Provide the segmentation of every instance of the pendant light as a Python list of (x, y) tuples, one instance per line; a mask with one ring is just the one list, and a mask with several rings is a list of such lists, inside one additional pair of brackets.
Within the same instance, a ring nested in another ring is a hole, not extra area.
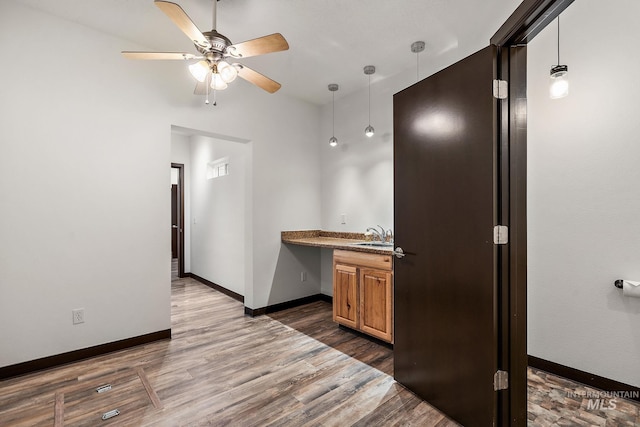
[(553, 66), (550, 71), (550, 82), (549, 93), (551, 99), (558, 99), (567, 96), (569, 91), (569, 82), (567, 77), (568, 69), (568, 65), (560, 65), (560, 18), (558, 15), (557, 22), (557, 65)]
[(334, 147), (338, 145), (338, 141), (336, 137), (335, 136), (335, 93), (339, 88), (338, 84), (330, 84), (329, 83), (328, 88), (332, 93), (332, 136), (329, 140), (329, 146)]
[(369, 76), (368, 94), (369, 106), (369, 123), (365, 130), (365, 136), (370, 138), (374, 136), (375, 131), (371, 124), (371, 75), (375, 73), (375, 66), (369, 65), (364, 67), (364, 73)]
[(411, 52), (416, 53), (417, 75), (417, 81), (421, 80), (420, 79), (419, 70), (419, 56), (420, 52), (424, 51), (425, 47), (425, 42), (423, 41), (417, 41), (411, 44)]

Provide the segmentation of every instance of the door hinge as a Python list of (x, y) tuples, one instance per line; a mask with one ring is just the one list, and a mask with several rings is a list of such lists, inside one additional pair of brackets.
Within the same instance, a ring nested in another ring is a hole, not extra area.
[(507, 81), (503, 80), (494, 79), (493, 82), (493, 96), (498, 99), (506, 99), (508, 95), (508, 85)]
[(509, 243), (508, 242), (508, 226), (498, 225), (494, 226), (494, 244), (500, 244), (500, 245)]
[(506, 371), (498, 370), (494, 375), (494, 391), (496, 391), (508, 389), (509, 384), (508, 383), (508, 372)]

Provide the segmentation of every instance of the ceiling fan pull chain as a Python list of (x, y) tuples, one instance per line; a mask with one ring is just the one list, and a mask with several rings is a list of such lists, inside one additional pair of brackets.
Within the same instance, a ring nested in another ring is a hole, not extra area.
[(217, 92), (215, 88), (213, 90), (213, 100), (214, 98), (213, 106), (217, 106), (216, 94)]
[(205, 103), (207, 106), (210, 102), (209, 101), (210, 85), (211, 77), (210, 78), (211, 74), (210, 72), (207, 76), (206, 80), (205, 78), (206, 97)]

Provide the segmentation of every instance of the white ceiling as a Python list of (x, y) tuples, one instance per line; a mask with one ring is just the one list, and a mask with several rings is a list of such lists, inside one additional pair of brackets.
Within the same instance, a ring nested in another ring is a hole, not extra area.
[[(410, 44), (418, 40), (426, 41), (426, 49), (419, 57), (421, 64), (427, 64), (436, 57), (452, 49), (468, 52), (480, 43), (488, 43), (490, 38), (522, 0), (219, 0), (218, 5), (218, 31), (236, 43), (276, 32), (282, 33), (289, 43), (290, 50), (242, 60), (245, 64), (281, 83), (283, 88), (278, 92), (317, 104), (326, 104), (332, 97), (326, 86), (330, 83), (340, 83), (339, 96), (365, 87), (368, 83), (362, 67), (370, 64), (376, 66), (375, 81), (416, 67), (416, 55), (410, 51)], [(15, 0), (55, 15), (125, 39), (118, 50), (137, 50), (141, 47), (147, 50), (196, 52), (188, 38), (149, 0)], [(176, 0), (203, 32), (212, 28), (212, 0)]]

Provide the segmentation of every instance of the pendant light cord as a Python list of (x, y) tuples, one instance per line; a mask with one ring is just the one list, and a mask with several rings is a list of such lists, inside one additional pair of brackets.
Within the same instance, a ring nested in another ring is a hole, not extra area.
[(335, 91), (333, 91), (332, 94), (332, 137), (335, 137)]
[(560, 65), (560, 16), (558, 16), (557, 21), (557, 58), (558, 60), (557, 65)]
[(419, 52), (416, 52), (416, 62), (417, 66), (416, 68), (417, 72), (416, 77), (416, 81), (419, 81)]
[(369, 127), (371, 122), (370, 116), (371, 118), (371, 74), (369, 74), (369, 121)]

